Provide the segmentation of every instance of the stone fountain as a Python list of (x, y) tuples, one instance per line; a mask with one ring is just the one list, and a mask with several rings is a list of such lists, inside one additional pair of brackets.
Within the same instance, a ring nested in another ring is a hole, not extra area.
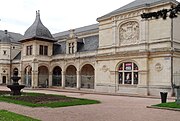
[(13, 79), (13, 84), (11, 85), (7, 85), (7, 87), (11, 89), (11, 95), (21, 95), (21, 91), (20, 93), (21, 89), (22, 89), (26, 86), (24, 85), (19, 85), (18, 81), (22, 78), (21, 77), (15, 76), (11, 77), (12, 81)]

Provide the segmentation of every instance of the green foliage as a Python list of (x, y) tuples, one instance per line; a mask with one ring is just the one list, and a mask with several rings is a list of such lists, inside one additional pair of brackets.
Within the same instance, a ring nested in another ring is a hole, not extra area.
[(166, 103), (163, 103), (155, 105), (152, 106), (162, 107), (171, 108), (176, 108), (180, 109), (180, 105), (176, 104), (176, 102), (170, 102)]
[(0, 121), (41, 121), (36, 119), (35, 119), (25, 116), (11, 112), (4, 110), (0, 110)]
[[(4, 96), (0, 96), (0, 101), (4, 101), (5, 102), (17, 104), (31, 107), (49, 107), (53, 108), (60, 107), (65, 107), (69, 106), (82, 105), (95, 104), (100, 103), (99, 101), (86, 99), (73, 98), (59, 95), (50, 95), (52, 96), (65, 98), (63, 99), (69, 99), (69, 101), (57, 102), (59, 101), (55, 102), (55, 101), (50, 102), (52, 101), (45, 103), (33, 103), (21, 100), (19, 100), (13, 99), (13, 96), (2, 95)], [(48, 96), (48, 94), (34, 93), (23, 93), (22, 97), (23, 96), (28, 96), (26, 95), (36, 97), (44, 95), (42, 96)]]

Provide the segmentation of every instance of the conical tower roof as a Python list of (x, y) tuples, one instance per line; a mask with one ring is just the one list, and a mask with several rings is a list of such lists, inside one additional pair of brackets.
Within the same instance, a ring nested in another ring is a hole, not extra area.
[(34, 22), (26, 31), (24, 35), (24, 39), (20, 41), (23, 42), (21, 41), (26, 41), (34, 39), (43, 40), (53, 42), (55, 42), (55, 40), (49, 30), (45, 27), (41, 21), (40, 16), (40, 11), (38, 11), (40, 10), (36, 11), (36, 18)]

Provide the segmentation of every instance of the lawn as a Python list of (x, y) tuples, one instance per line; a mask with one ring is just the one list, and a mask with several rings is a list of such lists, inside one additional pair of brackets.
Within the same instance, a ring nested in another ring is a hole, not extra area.
[(171, 108), (180, 109), (180, 103), (179, 105), (177, 104), (175, 103), (177, 102), (170, 102), (166, 103), (160, 103), (162, 104), (152, 105), (158, 107)]
[(41, 121), (36, 119), (35, 119), (25, 116), (11, 112), (4, 110), (0, 110), (0, 121)]
[(18, 104), (31, 107), (52, 107), (50, 108), (63, 107), (70, 106), (81, 105), (96, 104), (100, 103), (99, 101), (95, 100), (83, 99), (79, 98), (65, 97), (67, 96), (57, 95), (46, 94), (38, 93), (22, 93), (22, 95), (20, 96), (11, 96), (10, 97), (9, 92), (4, 91), (3, 93), (1, 90), (0, 95), (0, 101), (2, 101), (10, 103)]

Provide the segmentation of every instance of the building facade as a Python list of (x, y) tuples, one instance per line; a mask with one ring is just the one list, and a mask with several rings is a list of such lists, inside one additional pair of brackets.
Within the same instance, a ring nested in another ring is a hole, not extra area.
[(36, 12), (36, 18), (34, 22), (27, 30), (24, 35), (24, 36), (14, 33), (0, 31), (0, 36), (1, 44), (0, 48), (1, 52), (0, 67), (0, 83), (5, 84), (11, 83), (10, 74), (12, 77), (14, 73), (18, 71), (18, 75), (21, 76), (21, 83), (26, 85), (28, 87), (55, 87), (95, 91), (99, 92), (120, 93), (147, 95), (159, 95), (159, 91), (166, 91), (171, 94), (173, 89), (172, 88), (173, 83), (179, 79), (178, 76), (180, 72), (180, 36), (178, 32), (180, 28), (180, 18), (171, 19), (167, 18), (166, 20), (153, 18), (151, 19), (145, 20), (140, 17), (142, 13), (152, 12), (164, 9), (169, 9), (172, 5), (176, 5), (179, 3), (174, 0), (136, 0), (126, 5), (97, 19), (98, 24), (95, 24), (67, 31), (57, 33), (52, 35), (48, 29), (42, 24), (39, 11)]

